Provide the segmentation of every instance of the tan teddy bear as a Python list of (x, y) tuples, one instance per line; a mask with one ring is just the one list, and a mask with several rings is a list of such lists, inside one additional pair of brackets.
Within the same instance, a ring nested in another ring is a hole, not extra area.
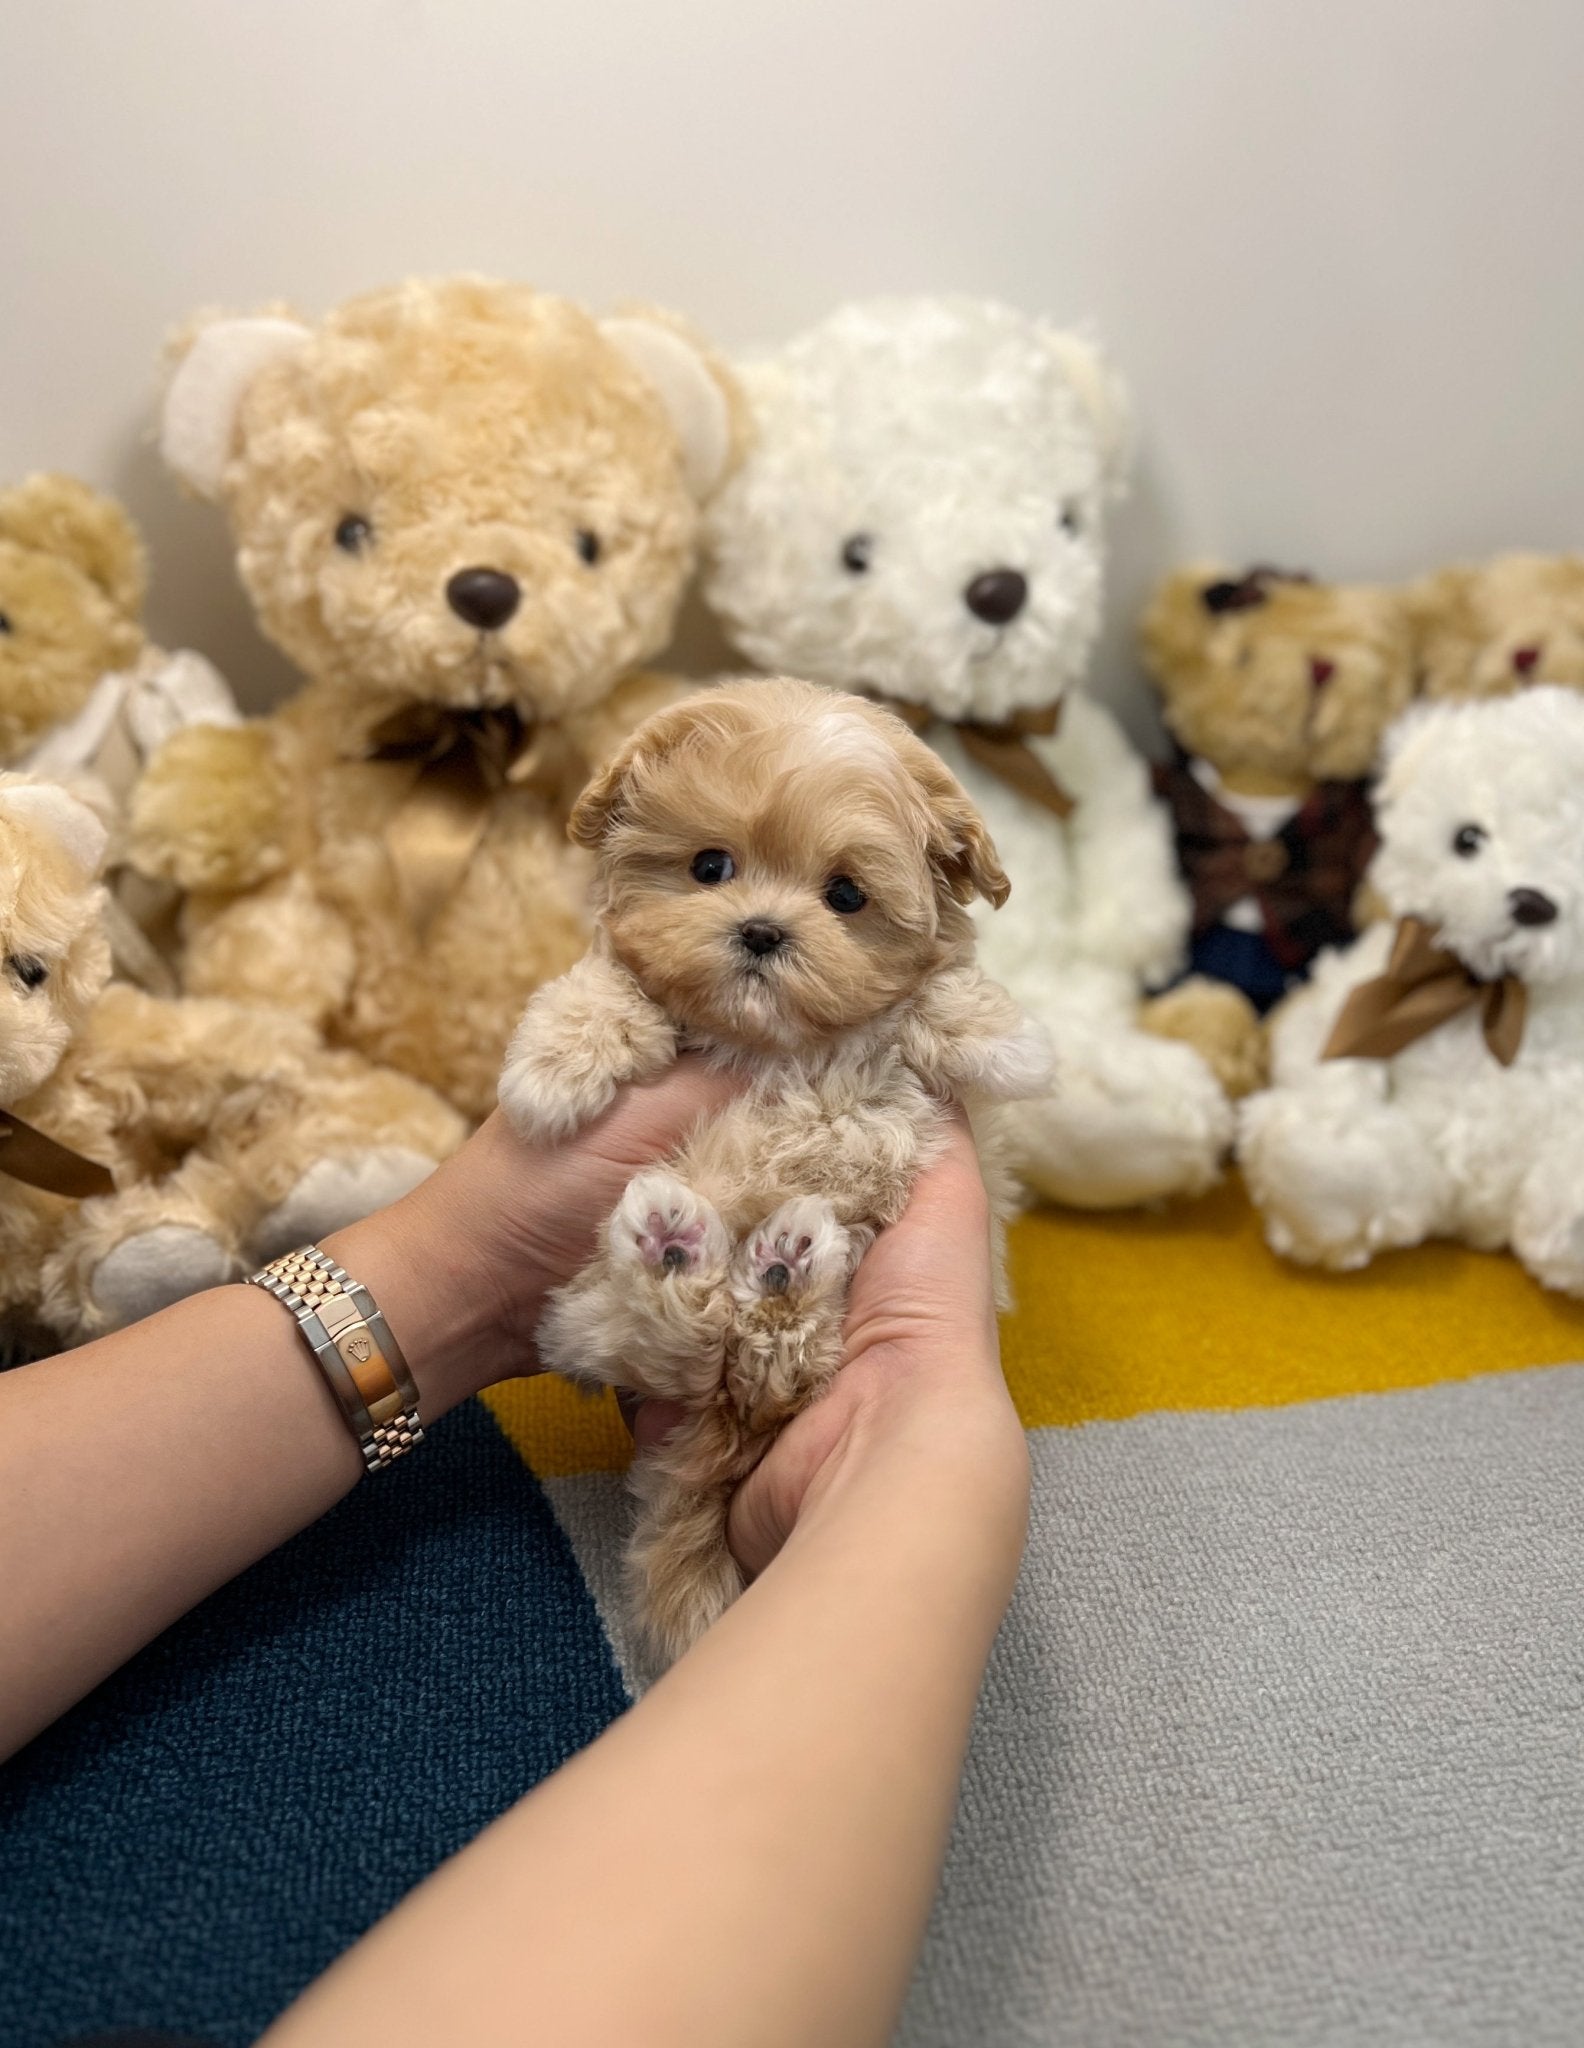
[(1584, 555), (1515, 552), (1498, 556), (1484, 564), (1449, 567), (1411, 584), (1406, 594), (1414, 632), (1419, 689), (1432, 699), (1499, 695), (1541, 680), (1584, 689)]
[(735, 432), (724, 374), (671, 322), (647, 313), (598, 322), (573, 304), (514, 285), (463, 279), (409, 284), (350, 301), (313, 328), (286, 317), (216, 321), (197, 329), (170, 385), (163, 420), (163, 452), (180, 477), (226, 505), (261, 626), (311, 678), (281, 713), (235, 731), (180, 734), (144, 778), (133, 815), (136, 862), (188, 889), (188, 988), (286, 1003), (346, 1043), (432, 1083), (473, 1116), (488, 1110), (504, 1045), (529, 993), (578, 958), (587, 942), (587, 855), (566, 844), (565, 819), (589, 772), (673, 687), (634, 670), (664, 647), (693, 566), (700, 502), (727, 468)]
[(0, 776), (0, 1112), (0, 1319), (43, 1326), (74, 1342), (122, 1324), (364, 1214), (412, 1186), (465, 1135), (463, 1119), (428, 1088), (349, 1053), (325, 1053), (305, 1022), (219, 1000), (162, 999), (110, 979), (104, 891), (96, 879), (107, 843), (100, 815), (59, 784), (5, 773)]
[(1389, 588), (1327, 585), (1260, 566), (1240, 576), (1202, 565), (1176, 572), (1159, 587), (1142, 622), (1143, 651), (1179, 752), (1175, 763), (1157, 770), (1156, 785), (1173, 810), (1179, 863), (1195, 904), (1190, 956), (1194, 977), (1155, 1006), (1153, 1027), (1200, 1043), (1241, 1093), (1259, 1080), (1261, 1047), (1207, 985), (1220, 983), (1245, 998), (1244, 1022), (1270, 1008), (1324, 947), (1352, 939), (1355, 900), (1375, 845), (1367, 782), (1382, 735), (1413, 690), (1412, 644), (1405, 603)]
[[(146, 643), (142, 622), (147, 563), (134, 523), (116, 502), (69, 476), (40, 472), (0, 494), (0, 765), (71, 780), (101, 803), (119, 841), (119, 822), (142, 764), (175, 732), (193, 724), (236, 725), (240, 718), (229, 687), (208, 661), (192, 651), (167, 653)], [(174, 899), (125, 872), (117, 877), (116, 900), (131, 918), (115, 924), (117, 965), (152, 985), (171, 989), (173, 980), (137, 928), (168, 942)]]

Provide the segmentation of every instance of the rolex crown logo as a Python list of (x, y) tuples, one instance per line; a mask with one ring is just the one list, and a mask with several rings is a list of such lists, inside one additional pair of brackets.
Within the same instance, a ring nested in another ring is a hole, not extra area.
[(346, 1339), (345, 1348), (349, 1356), (359, 1364), (366, 1362), (371, 1355), (372, 1347), (369, 1337), (365, 1334), (357, 1334)]

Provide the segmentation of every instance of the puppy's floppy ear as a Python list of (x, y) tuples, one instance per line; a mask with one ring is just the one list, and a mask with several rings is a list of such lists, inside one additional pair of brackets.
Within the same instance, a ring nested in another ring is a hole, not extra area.
[(922, 796), (927, 814), (926, 852), (945, 892), (956, 902), (967, 905), (977, 895), (999, 908), (1010, 895), (1010, 885), (983, 819), (959, 783), (931, 749), (891, 713), (884, 713), (892, 741)]
[(160, 426), (160, 448), (166, 464), (200, 497), (217, 498), (233, 443), (238, 413), (246, 393), (256, 376), (271, 363), (301, 351), (311, 339), (311, 330), (296, 320), (272, 316), (217, 319), (199, 328), (182, 355), (166, 391)]
[(577, 844), (596, 850), (622, 815), (623, 803), (633, 779), (646, 763), (665, 758), (697, 724), (701, 707), (710, 701), (710, 692), (700, 692), (647, 718), (588, 782), (574, 804), (568, 820), (568, 836)]

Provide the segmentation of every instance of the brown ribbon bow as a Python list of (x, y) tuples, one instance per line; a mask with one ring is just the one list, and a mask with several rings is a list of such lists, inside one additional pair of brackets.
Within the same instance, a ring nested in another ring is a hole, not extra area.
[(1075, 800), (1027, 743), (1029, 736), (1051, 737), (1059, 726), (1063, 705), (1061, 699), (1049, 706), (1019, 711), (1004, 723), (994, 725), (972, 720), (944, 720), (928, 706), (892, 697), (880, 698), (920, 736), (934, 722), (950, 723), (956, 730), (968, 755), (1016, 792), (1065, 820), (1077, 808)]
[(433, 704), (414, 704), (388, 717), (373, 729), (365, 760), (416, 764), (416, 778), (384, 829), (404, 911), (421, 937), (463, 878), (485, 832), (493, 799), (506, 786), (520, 787), (563, 765), (567, 747), (557, 732), (539, 732), (513, 708), (455, 709)]
[(1522, 980), (1511, 974), (1489, 982), (1476, 978), (1457, 956), (1436, 942), (1436, 927), (1411, 917), (1400, 920), (1386, 971), (1355, 988), (1340, 1012), (1321, 1057), (1388, 1057), (1476, 1004), (1482, 1009), (1482, 1032), (1489, 1051), (1504, 1066), (1511, 1065), (1520, 1049), (1528, 1000)]
[(76, 1200), (114, 1192), (114, 1180), (108, 1168), (63, 1145), (9, 1111), (0, 1109), (0, 1173), (40, 1190)]

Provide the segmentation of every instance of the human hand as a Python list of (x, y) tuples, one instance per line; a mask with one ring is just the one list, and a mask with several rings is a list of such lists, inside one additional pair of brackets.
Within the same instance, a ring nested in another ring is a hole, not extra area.
[(534, 1335), (547, 1293), (573, 1276), (593, 1254), (596, 1234), (635, 1172), (671, 1152), (697, 1120), (728, 1101), (737, 1084), (686, 1057), (655, 1081), (626, 1087), (609, 1110), (568, 1141), (536, 1147), (519, 1138), (497, 1110), (457, 1153), (399, 1203), (325, 1241), (348, 1270), (369, 1285), (386, 1313), (434, 1413), (502, 1378), (538, 1372)]
[[(735, 1495), (727, 1537), (745, 1572), (756, 1577), (791, 1537), (851, 1485), (879, 1474), (901, 1488), (967, 1489), (969, 1511), (1014, 1559), (1021, 1549), (1029, 1485), (1026, 1443), (999, 1366), (988, 1203), (966, 1120), (958, 1114), (941, 1158), (921, 1174), (904, 1217), (878, 1237), (850, 1285), (842, 1368), (826, 1395), (787, 1426)], [(678, 1411), (649, 1402), (632, 1416), (639, 1451), (663, 1439)]]

